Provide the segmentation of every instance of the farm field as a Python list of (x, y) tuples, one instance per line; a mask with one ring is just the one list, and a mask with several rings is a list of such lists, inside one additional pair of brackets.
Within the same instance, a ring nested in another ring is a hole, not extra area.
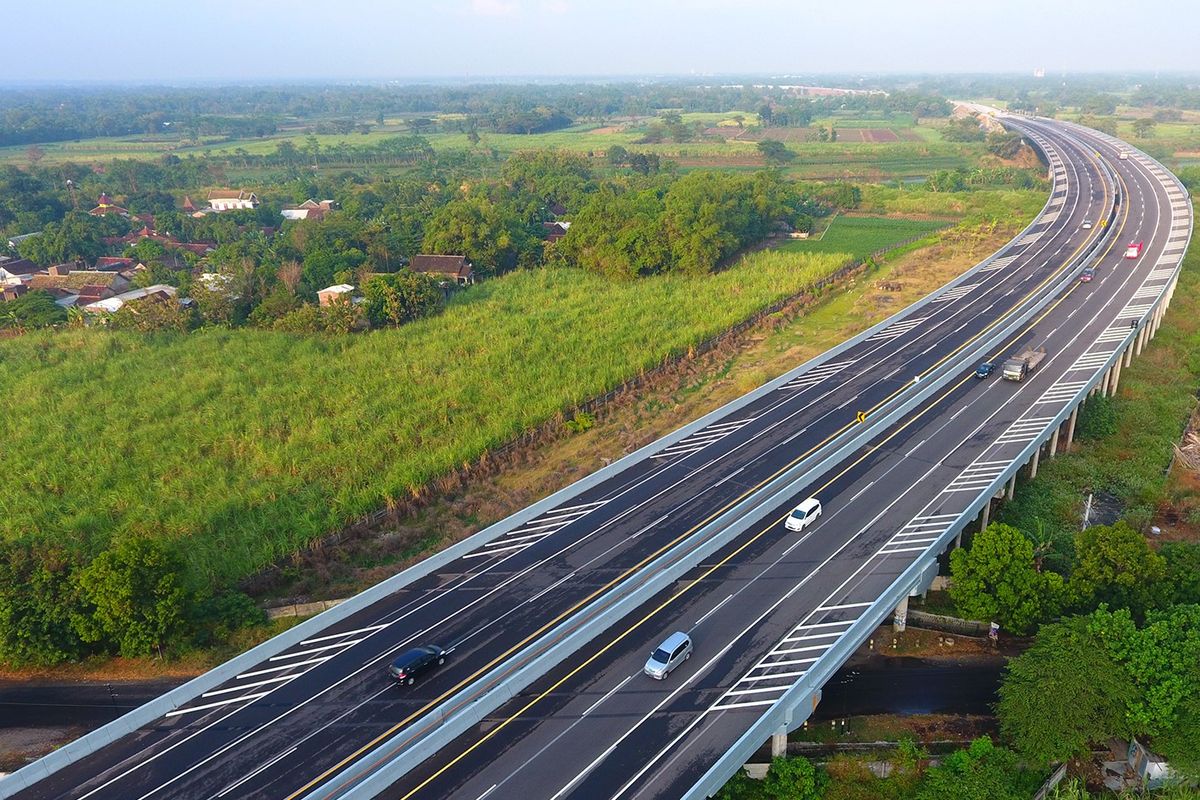
[(856, 258), (863, 258), (874, 252), (914, 236), (930, 233), (946, 226), (946, 222), (916, 220), (901, 218), (850, 216), (842, 214), (836, 217), (819, 238), (789, 241), (778, 249), (784, 252), (805, 253), (850, 253)]
[[(573, 269), (520, 272), (476, 286), (456, 297), (444, 314), (397, 329), (343, 337), (303, 336), (253, 330), (210, 329), (183, 336), (150, 337), (92, 330), (32, 334), (0, 343), (0, 393), (37, 398), (57, 412), (32, 418), (5, 438), (5, 467), (35, 484), (10, 487), (29, 502), (5, 507), (0, 532), (5, 539), (55, 540), (92, 556), (117, 536), (148, 535), (187, 542), (180, 548), (193, 574), (221, 586), (237, 580), (359, 516), (413, 492), (431, 480), (625, 380), (833, 272), (846, 255), (762, 252), (717, 275), (701, 278), (663, 277), (619, 283)], [(121, 408), (121, 434), (97, 438), (90, 433), (112, 429), (105, 418)]]
[[(762, 167), (763, 162), (757, 148), (758, 139), (784, 140), (799, 156), (786, 170), (791, 176), (816, 179), (853, 179), (871, 181), (920, 178), (935, 170), (968, 166), (984, 152), (981, 145), (942, 142), (936, 122), (917, 125), (907, 114), (888, 119), (844, 117), (817, 121), (814, 125), (835, 122), (840, 132), (837, 142), (814, 142), (815, 128), (776, 128), (738, 133), (734, 119), (738, 111), (720, 114), (684, 114), (684, 118), (713, 128), (734, 126), (730, 138), (681, 143), (634, 144), (644, 135), (641, 127), (622, 124), (581, 123), (559, 131), (529, 135), (480, 132), (479, 143), (472, 144), (465, 133), (431, 132), (425, 137), (438, 152), (467, 151), (504, 157), (519, 151), (537, 149), (566, 149), (600, 158), (614, 145), (656, 154), (676, 162), (684, 169), (702, 167), (742, 169)], [(168, 153), (182, 158), (208, 156), (232, 158), (273, 154), (285, 140), (302, 149), (311, 137), (292, 129), (267, 137), (234, 140), (210, 139), (195, 145), (179, 138), (138, 136), (99, 138), (40, 145), (42, 167), (66, 162), (103, 163), (118, 159), (155, 160)], [(362, 147), (406, 132), (393, 120), (384, 127), (365, 134), (317, 134), (314, 139), (322, 149)], [(0, 148), (0, 164), (29, 165), (27, 146)], [(231, 165), (230, 180), (258, 178), (262, 167), (235, 168)], [(757, 114), (740, 112), (746, 128), (757, 122)], [(325, 163), (322, 169), (337, 169), (337, 165)]]

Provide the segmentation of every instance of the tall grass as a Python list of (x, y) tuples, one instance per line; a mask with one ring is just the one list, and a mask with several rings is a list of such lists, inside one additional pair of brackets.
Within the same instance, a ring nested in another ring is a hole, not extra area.
[(97, 330), (43, 333), (0, 342), (0, 394), (13, 400), (22, 415), (5, 426), (0, 455), (7, 490), (0, 498), (0, 537), (57, 541), (92, 556), (118, 535), (140, 534), (176, 538), (195, 573), (221, 585), (248, 574), (349, 520), (407, 494), (579, 402), (601, 393), (837, 270), (846, 255), (763, 252), (717, 275), (697, 278), (666, 276), (618, 284), (574, 269), (515, 273), (462, 292), (441, 316), (394, 329), (343, 337), (304, 336), (252, 330), (207, 329), (190, 335), (149, 337)]

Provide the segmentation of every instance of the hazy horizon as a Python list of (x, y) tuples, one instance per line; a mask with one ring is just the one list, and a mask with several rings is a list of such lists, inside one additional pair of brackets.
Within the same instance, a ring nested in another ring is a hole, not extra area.
[(4, 84), (104, 84), (373, 82), (669, 79), (740, 76), (884, 75), (1029, 73), (1041, 67), (1051, 76), (1065, 74), (1191, 72), (1200, 68), (1190, 38), (1200, 27), (1200, 7), (1164, 0), (1147, 0), (1131, 11), (1121, 0), (1053, 3), (1014, 0), (1000, 9), (944, 0), (918, 0), (907, 4), (877, 0), (840, 5), (761, 0), (741, 9), (715, 0), (611, 0), (603, 5), (572, 0), (446, 0), (419, 5), (378, 8), (360, 0), (332, 4), (307, 0), (269, 7), (227, 0), (177, 6), (130, 0), (119, 9), (69, 0), (56, 4), (54, 15), (27, 4), (11, 9)]

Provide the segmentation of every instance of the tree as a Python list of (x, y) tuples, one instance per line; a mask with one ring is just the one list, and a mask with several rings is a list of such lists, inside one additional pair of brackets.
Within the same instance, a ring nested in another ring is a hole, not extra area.
[(1034, 793), (1041, 781), (1040, 776), (1021, 770), (1015, 753), (1006, 749), (996, 747), (987, 736), (974, 740), (968, 748), (951, 753), (937, 766), (929, 769), (916, 793), (916, 800), (1024, 800)]
[(0, 546), (0, 662), (17, 665), (28, 664), (53, 664), (81, 657), (84, 649), (72, 626), (72, 615), (78, 611), (78, 595), (73, 579), (74, 562), (63, 550), (51, 547), (34, 546), (21, 542), (2, 542)]
[(775, 140), (763, 140), (758, 143), (757, 147), (760, 154), (769, 165), (781, 165), (789, 162), (795, 159), (796, 154), (787, 147), (783, 142)]
[(827, 781), (823, 773), (819, 773), (810, 761), (802, 757), (774, 757), (767, 773), (761, 783), (759, 796), (768, 800), (820, 800), (824, 792)]
[(1200, 543), (1190, 542), (1169, 542), (1162, 545), (1159, 551), (1165, 562), (1167, 571), (1164, 583), (1167, 600), (1174, 604), (1200, 604)]
[(1023, 140), (1019, 134), (1003, 131), (994, 131), (987, 134), (985, 145), (988, 151), (1000, 158), (1009, 159), (1014, 157), (1020, 152)]
[(395, 273), (371, 276), (363, 285), (364, 307), (368, 319), (373, 326), (388, 324), (397, 325), (439, 312), (444, 307), (444, 295), (433, 278), (407, 270)]
[(182, 305), (176, 298), (169, 298), (147, 298), (137, 301), (125, 303), (120, 309), (109, 317), (109, 323), (114, 329), (139, 331), (143, 333), (164, 332), (186, 333), (197, 323), (193, 310)]
[(970, 115), (948, 121), (942, 128), (941, 132), (944, 139), (948, 141), (959, 142), (981, 142), (986, 139), (978, 117), (974, 115)]
[(21, 330), (48, 327), (66, 322), (67, 318), (67, 311), (57, 304), (51, 294), (41, 290), (34, 290), (8, 302), (0, 303), (0, 329), (7, 328)]
[(1118, 608), (1129, 608), (1138, 617), (1148, 609), (1160, 603), (1165, 589), (1166, 565), (1162, 557), (1151, 550), (1144, 536), (1122, 521), (1110, 526), (1094, 525), (1075, 534), (1076, 561), (1068, 583), (1068, 592), (1072, 602), (1079, 608), (1093, 608), (1100, 602)]
[(951, 554), (951, 596), (959, 610), (968, 618), (985, 621), (996, 620), (1004, 627), (1016, 633), (1026, 632), (1039, 622), (1057, 611), (1062, 592), (1063, 579), (1055, 573), (1040, 573), (1036, 570), (1032, 542), (1018, 530), (1010, 526), (996, 523), (976, 535), (969, 550), (960, 547)]
[(424, 247), (427, 252), (439, 254), (464, 255), (473, 263), (476, 273), (484, 276), (503, 273), (515, 267), (524, 259), (536, 258), (541, 249), (540, 243), (509, 202), (494, 202), (485, 196), (472, 194), (452, 201), (441, 208), (427, 223), (424, 238)]
[(1156, 126), (1155, 120), (1151, 118), (1141, 118), (1133, 121), (1133, 128), (1135, 136), (1140, 139), (1150, 138), (1153, 134)]
[(999, 691), (998, 716), (1002, 732), (1024, 758), (1035, 764), (1045, 764), (1087, 754), (1090, 744), (1130, 733), (1125, 714), (1135, 698), (1135, 692), (1116, 659), (1110, 654), (1086, 617), (1076, 617), (1066, 621), (1042, 626), (1032, 647), (1008, 663)]
[(77, 616), (74, 622), (83, 641), (97, 642), (103, 640), (112, 642), (123, 656), (141, 656), (161, 649), (161, 645), (182, 628), (189, 597), (181, 582), (182, 561), (161, 539), (131, 538), (123, 541), (102, 553), (80, 572), (78, 580), (83, 597), (92, 609), (90, 614)]
[(629, 156), (629, 152), (626, 148), (619, 145), (611, 145), (606, 152), (606, 157), (608, 162), (611, 166), (618, 167), (622, 166), (626, 164)]
[(768, 101), (759, 106), (757, 113), (762, 127), (770, 127), (774, 118), (774, 111), (772, 106)]

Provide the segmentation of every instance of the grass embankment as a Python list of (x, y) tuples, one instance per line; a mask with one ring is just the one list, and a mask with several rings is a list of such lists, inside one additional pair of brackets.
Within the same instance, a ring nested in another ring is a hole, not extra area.
[(1040, 531), (1044, 538), (1068, 535), (1079, 528), (1087, 493), (1103, 493), (1117, 499), (1122, 517), (1142, 529), (1165, 510), (1200, 513), (1200, 488), (1190, 482), (1176, 482), (1173, 489), (1167, 473), (1175, 444), (1196, 405), (1196, 390), (1200, 383), (1200, 249), (1193, 245), (1188, 251), (1172, 304), (1154, 341), (1121, 373), (1119, 390), (1114, 399), (1093, 399), (1080, 415), (1075, 449), (1060, 458), (1043, 460), (1036, 479), (1021, 486), (1014, 499), (999, 512), (998, 519), (1029, 533)]
[(621, 283), (573, 270), (523, 272), (485, 283), (459, 295), (443, 315), (397, 329), (343, 337), (299, 336), (251, 330), (207, 330), (184, 336), (149, 337), (96, 330), (58, 332), (26, 336), (0, 344), (0, 395), (36, 399), (37, 410), (6, 430), (3, 456), (8, 489), (0, 504), (0, 535), (29, 541), (52, 540), (94, 554), (119, 535), (149, 535), (187, 541), (181, 549), (192, 569), (220, 584), (240, 578), (371, 510), (404, 496), (582, 401), (599, 394), (835, 271), (846, 257), (763, 252), (720, 274), (703, 278), (664, 277)]

